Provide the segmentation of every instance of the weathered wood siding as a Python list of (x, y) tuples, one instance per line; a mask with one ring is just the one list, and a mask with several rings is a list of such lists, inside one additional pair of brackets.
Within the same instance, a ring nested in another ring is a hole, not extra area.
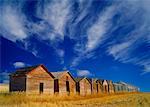
[(87, 95), (91, 94), (92, 90), (91, 89), (91, 85), (87, 79), (85, 78), (84, 78), (79, 82), (80, 90), (80, 95)]
[(108, 90), (108, 84), (106, 80), (104, 80), (103, 83), (103, 93), (108, 93), (109, 88)]
[(114, 84), (114, 87), (115, 93), (119, 93), (124, 91), (123, 88), (123, 84), (116, 83), (118, 84)]
[[(75, 87), (76, 83), (75, 82), (69, 74), (70, 73), (65, 73), (61, 78), (60, 77), (58, 81), (59, 83), (59, 93), (62, 94), (75, 94), (76, 93), (75, 88), (76, 90), (76, 85)], [(67, 86), (66, 81), (68, 81), (69, 85), (69, 91), (67, 91), (67, 87), (66, 84)]]
[(98, 80), (98, 92), (99, 94), (103, 93), (103, 85), (101, 80)]
[(9, 82), (10, 85), (9, 90), (10, 92), (15, 91), (26, 91), (26, 76), (10, 76), (10, 84)]
[(114, 86), (112, 82), (113, 81), (108, 81), (108, 83), (109, 93), (114, 93)]
[(119, 85), (115, 83), (112, 85), (114, 85), (114, 89), (115, 93), (118, 93), (119, 91)]
[(26, 84), (27, 86), (26, 88), (27, 92), (38, 93), (40, 92), (40, 83), (43, 83), (43, 93), (48, 93), (53, 94), (54, 92), (54, 79), (40, 66), (38, 67), (32, 71), (27, 75), (27, 80)]
[(92, 92), (93, 94), (97, 94), (98, 92), (98, 84), (96, 80), (93, 80), (92, 83)]
[(98, 94), (102, 93), (102, 85), (101, 81), (97, 80), (93, 80), (92, 85), (92, 93), (94, 94)]

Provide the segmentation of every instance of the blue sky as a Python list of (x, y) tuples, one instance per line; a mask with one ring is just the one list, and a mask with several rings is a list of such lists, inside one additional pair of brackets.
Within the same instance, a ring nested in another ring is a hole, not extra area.
[(0, 82), (6, 82), (8, 78), (8, 74), (20, 67), (28, 66), (32, 65), (43, 64), (51, 71), (69, 70), (75, 76), (85, 76), (106, 79), (116, 81), (124, 81), (134, 85), (140, 87), (141, 91), (150, 91), (150, 38), (150, 1), (148, 0), (100, 0), (26, 0), (0, 0), (0, 47), (1, 51), (0, 58)]

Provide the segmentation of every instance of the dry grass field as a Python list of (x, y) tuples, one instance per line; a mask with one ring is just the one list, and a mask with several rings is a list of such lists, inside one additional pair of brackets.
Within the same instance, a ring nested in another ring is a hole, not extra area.
[(38, 95), (19, 93), (8, 93), (8, 85), (0, 85), (0, 107), (150, 107), (150, 93), (123, 93), (107, 95), (100, 95), (82, 96), (77, 96), (70, 95), (72, 96), (61, 96), (43, 95)]
[(7, 84), (0, 84), (0, 93), (7, 93), (9, 90), (9, 85)]

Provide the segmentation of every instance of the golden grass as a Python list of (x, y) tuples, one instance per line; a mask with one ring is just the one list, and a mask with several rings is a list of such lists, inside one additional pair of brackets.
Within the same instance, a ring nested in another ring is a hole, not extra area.
[[(150, 107), (150, 93), (122, 93), (106, 95), (107, 94), (97, 95), (81, 96), (75, 95), (65, 96), (57, 95), (59, 96), (54, 96), (46, 94), (34, 94), (16, 93), (12, 93), (4, 92), (4, 90), (0, 94), (0, 107)], [(4, 89), (6, 88), (2, 88)], [(1, 88), (0, 90), (2, 90)]]
[(9, 91), (9, 84), (0, 84), (0, 93), (7, 92)]

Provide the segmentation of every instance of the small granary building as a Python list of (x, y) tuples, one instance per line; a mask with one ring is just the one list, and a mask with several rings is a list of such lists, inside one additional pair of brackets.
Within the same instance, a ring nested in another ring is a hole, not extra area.
[(119, 85), (121, 85), (117, 83), (113, 83), (114, 87), (114, 89), (115, 93), (120, 92), (120, 90)]
[(140, 89), (139, 88), (129, 84), (127, 84), (128, 93), (129, 92), (138, 92)]
[(84, 77), (82, 78), (75, 78), (76, 82), (76, 92), (80, 94), (81, 95), (90, 95), (92, 92), (92, 87), (90, 86), (92, 86), (91, 82), (88, 78)]
[(117, 82), (122, 85), (121, 90), (122, 88), (122, 92), (127, 92), (128, 90), (128, 84), (124, 82), (120, 81), (121, 82)]
[(130, 84), (127, 84), (126, 82), (126, 90), (129, 92), (139, 92), (140, 90), (141, 89), (137, 87)]
[(48, 93), (53, 94), (54, 92), (54, 76), (49, 72), (48, 71), (44, 66), (45, 65), (39, 65), (35, 66), (27, 67), (19, 69), (15, 72), (10, 75), (10, 92), (15, 91), (20, 91), (36, 93)]
[(59, 72), (51, 72), (54, 77), (55, 77), (54, 84), (54, 93), (65, 94), (75, 94), (76, 92), (76, 86), (75, 88), (76, 83), (73, 77), (69, 71), (63, 71)]
[(106, 93), (104, 94), (109, 93), (109, 89), (107, 80), (103, 80), (102, 82), (103, 86), (103, 93)]
[(125, 86), (119, 82), (113, 83), (114, 85), (114, 89), (116, 93), (123, 92), (124, 92), (124, 88)]
[(137, 92), (139, 89), (138, 88), (134, 86), (121, 81), (119, 82), (113, 83), (114, 85), (115, 90), (116, 94), (118, 92)]
[(114, 93), (114, 86), (112, 81), (111, 80), (107, 80), (108, 84), (108, 87), (109, 93)]
[(92, 79), (92, 93), (94, 94), (98, 94), (102, 93), (103, 88), (102, 81), (103, 80), (97, 79)]

